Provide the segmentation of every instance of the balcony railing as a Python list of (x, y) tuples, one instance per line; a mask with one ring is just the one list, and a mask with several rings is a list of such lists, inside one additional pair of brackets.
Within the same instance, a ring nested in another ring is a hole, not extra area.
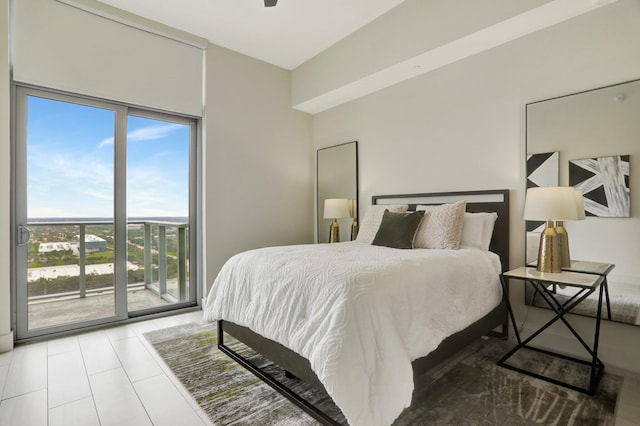
[[(127, 227), (138, 225), (143, 229), (143, 256), (144, 282), (127, 282), (129, 289), (142, 286), (155, 293), (170, 303), (188, 300), (188, 292), (188, 224), (183, 222), (156, 220), (130, 220)], [(30, 244), (41, 243), (60, 244), (71, 243), (70, 247), (77, 245), (77, 263), (70, 263), (78, 266), (78, 284), (77, 289), (56, 292), (39, 295), (32, 295), (27, 298), (29, 302), (41, 302), (47, 299), (66, 297), (73, 297), (84, 298), (91, 294), (109, 292), (114, 290), (114, 284), (97, 288), (87, 288), (87, 251), (96, 251), (95, 247), (87, 248), (88, 243), (93, 246), (104, 242), (106, 250), (107, 239), (98, 238), (87, 241), (87, 227), (100, 227), (113, 226), (113, 222), (97, 220), (92, 221), (74, 220), (62, 220), (58, 221), (29, 221), (27, 227), (31, 228), (32, 240)], [(64, 228), (77, 227), (77, 241), (52, 241), (55, 230)], [(170, 232), (175, 230), (175, 254), (170, 254), (167, 249)], [(175, 259), (176, 271), (170, 274), (168, 270), (169, 259)], [(33, 241), (36, 234), (48, 241)], [(130, 239), (127, 246), (136, 245)], [(168, 281), (175, 285), (168, 288)], [(157, 261), (154, 263), (154, 257), (157, 253)], [(113, 241), (113, 231), (111, 231), (111, 241)], [(62, 264), (57, 266), (67, 266), (71, 264)], [(128, 262), (130, 266), (138, 266)]]

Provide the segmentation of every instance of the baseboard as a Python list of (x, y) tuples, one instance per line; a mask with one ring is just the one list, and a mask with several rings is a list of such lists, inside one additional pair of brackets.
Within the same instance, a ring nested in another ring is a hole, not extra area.
[(14, 335), (12, 331), (11, 332), (3, 335), (0, 335), (0, 353), (8, 352), (9, 351), (13, 350), (14, 344)]

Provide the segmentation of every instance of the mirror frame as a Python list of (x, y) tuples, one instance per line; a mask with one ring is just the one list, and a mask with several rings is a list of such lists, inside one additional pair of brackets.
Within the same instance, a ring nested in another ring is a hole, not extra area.
[[(529, 155), (557, 153), (557, 168), (556, 185), (570, 185), (569, 166), (572, 161), (612, 156), (629, 156), (627, 183), (629, 191), (629, 216), (609, 217), (605, 215), (599, 217), (588, 213), (585, 221), (569, 222), (569, 230), (572, 260), (574, 249), (577, 253), (576, 259), (617, 264), (609, 277), (609, 290), (611, 294), (611, 280), (640, 286), (637, 267), (631, 266), (628, 247), (618, 243), (621, 234), (633, 240), (640, 236), (639, 217), (638, 217), (640, 197), (633, 196), (638, 194), (640, 171), (635, 163), (640, 156), (636, 143), (640, 136), (640, 120), (636, 119), (640, 114), (640, 79), (636, 79), (528, 103), (525, 108), (525, 191), (529, 185), (530, 172), (528, 163)], [(537, 250), (528, 240), (528, 233), (534, 226), (526, 220), (525, 225), (525, 263), (536, 257)], [(614, 315), (613, 321), (636, 325), (640, 318), (640, 305), (634, 322)], [(532, 304), (532, 290), (527, 288), (524, 301), (527, 306), (546, 307)], [(618, 236), (613, 243), (614, 247), (601, 245), (614, 234)], [(575, 314), (593, 317), (595, 312), (571, 312)], [(540, 106), (546, 109), (536, 111)], [(589, 258), (593, 252), (595, 258)]]
[[(317, 234), (316, 241), (319, 243), (328, 242), (329, 227), (332, 221), (323, 218), (324, 198), (345, 198), (355, 200), (355, 210), (354, 218), (358, 224), (359, 206), (359, 184), (358, 141), (352, 141), (340, 144), (318, 149), (316, 153), (316, 212)], [(328, 175), (322, 171), (324, 163), (329, 162), (328, 166), (338, 155), (348, 155), (345, 161), (344, 168), (340, 173), (336, 172)], [(341, 241), (350, 241), (352, 219), (339, 219)], [(348, 187), (327, 190), (320, 187), (328, 184), (343, 186), (348, 185)], [(342, 177), (352, 181), (353, 182), (329, 182), (333, 179), (338, 179)], [(326, 234), (327, 238), (321, 238)]]

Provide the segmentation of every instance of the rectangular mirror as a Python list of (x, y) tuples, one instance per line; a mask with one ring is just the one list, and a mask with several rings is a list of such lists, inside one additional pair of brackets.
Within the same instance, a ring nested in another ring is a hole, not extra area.
[(319, 243), (325, 243), (329, 242), (332, 218), (324, 218), (325, 199), (343, 199), (352, 200), (353, 211), (351, 217), (337, 219), (339, 226), (339, 241), (350, 241), (353, 221), (358, 219), (358, 146), (357, 141), (346, 143), (317, 150), (317, 221), (318, 227), (317, 234)]
[[(573, 186), (584, 190), (586, 220), (564, 222), (568, 232), (571, 259), (616, 264), (608, 276), (612, 320), (632, 324), (640, 325), (640, 228), (640, 195), (640, 171), (638, 165), (640, 150), (640, 80), (624, 83), (528, 104), (526, 108), (527, 186)], [(527, 222), (526, 263), (537, 261), (538, 238), (537, 223)], [(576, 313), (595, 316), (597, 303), (587, 299)], [(526, 296), (526, 304), (544, 307), (544, 301), (539, 305), (530, 291)]]

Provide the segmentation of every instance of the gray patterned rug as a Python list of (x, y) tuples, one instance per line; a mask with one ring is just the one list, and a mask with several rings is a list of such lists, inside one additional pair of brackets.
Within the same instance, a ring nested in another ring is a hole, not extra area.
[[(535, 425), (614, 425), (617, 398), (622, 382), (621, 377), (605, 373), (596, 394), (592, 397), (499, 367), (494, 363), (512, 346), (508, 342), (490, 339), (476, 341), (455, 358), (428, 374), (426, 380), (431, 384), (418, 395), (414, 395), (412, 406), (404, 411), (393, 425)], [(296, 406), (217, 349), (215, 324), (195, 323), (144, 333), (147, 339), (216, 425), (312, 425), (317, 423)], [(343, 416), (327, 395), (295, 379), (287, 379), (282, 370), (250, 349), (229, 337), (225, 337), (226, 344), (341, 423), (346, 424)], [(527, 368), (573, 381), (579, 386), (585, 374), (581, 366), (570, 365), (531, 351), (520, 351), (522, 358), (512, 357), (509, 363), (526, 363)]]

